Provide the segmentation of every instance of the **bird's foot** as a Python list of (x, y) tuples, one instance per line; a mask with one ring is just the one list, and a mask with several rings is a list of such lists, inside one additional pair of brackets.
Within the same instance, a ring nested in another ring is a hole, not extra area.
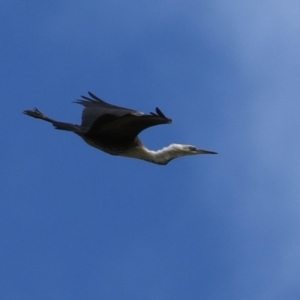
[(40, 111), (36, 108), (32, 109), (34, 110), (24, 110), (23, 113), (29, 116), (40, 119), (46, 120), (49, 118), (46, 116)]

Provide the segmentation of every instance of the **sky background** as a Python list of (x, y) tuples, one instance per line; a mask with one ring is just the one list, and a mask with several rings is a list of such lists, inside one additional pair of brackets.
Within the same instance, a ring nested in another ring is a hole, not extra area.
[[(99, 1), (25, 1), (11, 0), (0, 2), (1, 117), (0, 246), (0, 298), (4, 300), (19, 299), (113, 299), (174, 300), (180, 299), (265, 300), (300, 299), (300, 164), (299, 160), (300, 68), (300, 1), (279, 1), (224, 1), (123, 1), (119, 0)], [(50, 124), (24, 116), (21, 111), (36, 107), (54, 119), (80, 124), (81, 106), (70, 103), (91, 91), (108, 102), (146, 112), (152, 111), (157, 106), (174, 121), (172, 125), (152, 128), (140, 134), (144, 144), (152, 149), (159, 149), (172, 143), (192, 144), (198, 147), (219, 152), (216, 156), (197, 156), (181, 158), (164, 167), (143, 161), (111, 156), (89, 146), (74, 134), (54, 130)]]

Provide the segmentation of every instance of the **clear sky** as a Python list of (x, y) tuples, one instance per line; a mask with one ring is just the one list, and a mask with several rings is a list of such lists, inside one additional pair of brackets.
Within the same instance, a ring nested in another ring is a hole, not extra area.
[[(61, 300), (112, 299), (175, 300), (179, 299), (266, 300), (300, 300), (300, 164), (299, 160), (300, 70), (300, 1), (279, 1), (224, 1), (123, 1), (119, 0), (99, 1), (25, 1), (11, 0), (0, 3), (1, 110), (0, 253), (0, 298), (4, 300), (19, 299), (49, 299)], [(172, 143), (184, 143), (219, 152), (219, 155), (187, 157), (172, 161), (168, 166), (160, 166), (137, 160), (111, 156), (89, 146), (72, 133), (57, 131), (49, 124), (24, 116), (22, 110), (37, 107), (53, 119), (80, 124), (81, 106), (70, 103), (91, 91), (108, 102), (146, 112), (152, 111), (157, 106), (174, 121), (172, 125), (157, 126), (141, 133), (142, 140), (150, 149), (159, 149)]]

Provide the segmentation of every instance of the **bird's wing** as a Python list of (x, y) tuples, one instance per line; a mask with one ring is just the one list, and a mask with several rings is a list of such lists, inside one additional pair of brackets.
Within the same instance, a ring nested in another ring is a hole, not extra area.
[(168, 118), (156, 107), (156, 113), (145, 114), (143, 115), (139, 115), (128, 113), (122, 116), (118, 116), (107, 114), (100, 117), (94, 122), (87, 134), (96, 135), (105, 135), (110, 137), (110, 138), (122, 140), (131, 140), (135, 138), (140, 132), (150, 127), (163, 124), (167, 124), (172, 122), (172, 120)]
[(82, 98), (73, 102), (83, 105), (84, 107), (82, 114), (82, 121), (81, 126), (83, 127), (90, 128), (95, 121), (100, 117), (106, 115), (111, 115), (117, 117), (121, 117), (128, 114), (139, 116), (143, 115), (143, 113), (130, 109), (117, 106), (107, 103), (96, 96), (90, 92), (88, 92), (90, 97), (82, 96)]

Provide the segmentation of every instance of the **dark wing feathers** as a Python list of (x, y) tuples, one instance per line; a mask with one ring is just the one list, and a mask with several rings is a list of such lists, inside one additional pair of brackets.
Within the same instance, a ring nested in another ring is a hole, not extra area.
[(117, 138), (135, 138), (140, 132), (149, 127), (162, 124), (167, 124), (172, 122), (172, 120), (166, 117), (159, 108), (156, 108), (156, 113), (151, 112), (149, 115), (144, 114), (138, 111), (113, 105), (105, 102), (90, 92), (88, 92), (90, 97), (82, 96), (82, 98), (74, 102), (85, 106), (82, 115), (82, 126), (87, 128), (87, 134), (96, 135), (106, 135), (113, 136)]
[(161, 117), (166, 118), (166, 117), (158, 107), (156, 107), (156, 114), (152, 112), (150, 112), (150, 114), (156, 116), (157, 115)]
[(106, 114), (108, 114), (120, 117), (129, 113), (136, 115), (142, 115), (142, 113), (135, 110), (130, 109), (117, 106), (107, 103), (99, 98), (93, 94), (89, 92), (91, 98), (84, 96), (80, 99), (73, 102), (83, 105), (84, 107), (82, 114), (82, 121), (81, 126), (86, 128), (90, 128), (95, 121), (100, 117)]
[(172, 122), (172, 120), (158, 115), (143, 115), (139, 116), (128, 114), (121, 117), (117, 117), (109, 115), (105, 115), (97, 119), (93, 124), (87, 134), (96, 135), (103, 135), (122, 140), (127, 139), (133, 139), (142, 131), (150, 127), (163, 124), (167, 124)]
[(84, 96), (80, 96), (84, 99), (79, 99), (75, 101), (74, 102), (82, 105), (86, 107), (97, 107), (108, 108), (124, 110), (129, 111), (135, 111), (130, 109), (129, 109), (113, 105), (106, 102), (96, 96), (90, 92), (88, 92), (91, 98)]

